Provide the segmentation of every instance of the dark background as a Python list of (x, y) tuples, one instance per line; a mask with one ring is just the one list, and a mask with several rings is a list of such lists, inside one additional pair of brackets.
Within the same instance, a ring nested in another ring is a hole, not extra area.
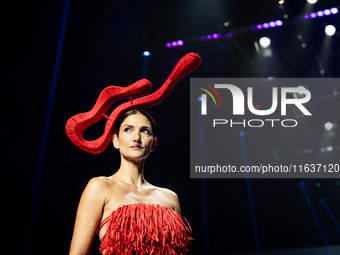
[[(188, 52), (196, 52), (203, 58), (200, 68), (181, 81), (164, 102), (148, 111), (155, 119), (158, 129), (159, 146), (146, 163), (146, 179), (153, 184), (174, 190), (179, 196), (183, 214), (191, 224), (195, 241), (191, 246), (191, 254), (231, 254), (246, 251), (256, 255), (269, 250), (296, 249), (340, 244), (339, 224), (340, 220), (340, 179), (304, 180), (289, 179), (245, 180), (211, 179), (210, 180), (189, 179), (189, 77), (339, 77), (339, 32), (327, 39), (323, 28), (328, 24), (339, 25), (338, 14), (306, 21), (301, 17), (304, 13), (339, 6), (339, 1), (323, 0), (312, 6), (301, 0), (287, 0), (281, 8), (277, 1), (206, 0), (140, 1), (89, 1), (70, 0), (59, 68), (57, 75), (50, 126), (45, 141), (43, 138), (47, 108), (55, 63), (62, 17), (64, 10), (64, 1), (13, 1), (3, 7), (3, 82), (1, 88), (2, 118), (0, 130), (3, 141), (3, 211), (7, 214), (4, 219), (4, 234), (9, 238), (4, 245), (15, 254), (64, 254), (68, 253), (78, 201), (86, 184), (92, 177), (112, 175), (119, 166), (119, 156), (110, 145), (103, 154), (91, 155), (80, 150), (67, 139), (64, 129), (67, 119), (73, 115), (90, 110), (101, 90), (108, 85), (126, 86), (143, 77), (143, 68), (147, 64), (146, 76), (153, 84), (152, 92), (161, 86), (179, 58)], [(282, 135), (263, 133), (253, 137), (246, 137), (249, 164), (276, 155), (278, 162), (298, 158), (305, 163), (340, 163), (339, 123), (339, 87), (324, 86), (312, 92), (311, 109), (324, 113), (308, 130), (301, 130), (302, 139), (297, 139), (293, 146), (284, 142), (289, 133)], [(272, 40), (272, 57), (264, 57), (256, 52), (254, 45), (264, 35)], [(286, 24), (279, 28), (257, 31), (249, 29), (255, 24), (282, 19)], [(85, 137), (92, 140), (102, 133), (103, 122), (86, 130)], [(201, 36), (214, 33), (225, 33), (233, 32), (233, 37), (202, 41)], [(258, 236), (258, 247), (255, 241), (252, 227), (251, 208), (255, 211)], [(185, 42), (183, 47), (166, 48), (165, 43), (181, 39)], [(315, 212), (311, 211), (300, 186), (302, 180)], [(332, 133), (325, 134), (324, 124), (328, 121), (336, 123)], [(333, 215), (333, 221), (320, 201), (323, 197)], [(95, 236), (91, 254), (98, 254), (98, 240)], [(254, 208), (250, 206), (247, 187), (251, 187)], [(240, 146), (233, 148), (235, 159), (241, 155)], [(146, 60), (142, 55), (143, 50), (149, 50), (152, 55)], [(313, 215), (318, 217), (322, 233)], [(322, 152), (331, 145), (332, 151)]]

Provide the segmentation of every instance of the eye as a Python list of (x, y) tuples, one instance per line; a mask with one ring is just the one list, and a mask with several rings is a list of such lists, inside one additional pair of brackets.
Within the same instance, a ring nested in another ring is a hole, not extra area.
[(124, 127), (124, 132), (131, 132), (132, 131), (131, 127), (126, 127), (125, 129)]
[(146, 134), (151, 135), (151, 130), (148, 128), (143, 128), (141, 131), (141, 132)]

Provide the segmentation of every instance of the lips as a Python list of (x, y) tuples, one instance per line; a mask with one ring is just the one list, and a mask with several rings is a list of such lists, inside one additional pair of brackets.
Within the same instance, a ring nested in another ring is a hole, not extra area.
[(133, 146), (129, 147), (135, 150), (139, 150), (143, 148), (138, 146), (133, 145), (135, 146)]

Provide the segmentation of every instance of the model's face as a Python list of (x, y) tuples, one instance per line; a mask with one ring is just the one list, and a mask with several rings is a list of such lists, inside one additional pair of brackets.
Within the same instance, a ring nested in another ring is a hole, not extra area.
[(122, 122), (119, 131), (119, 135), (113, 135), (113, 141), (114, 147), (120, 150), (121, 155), (128, 159), (135, 160), (141, 160), (147, 157), (155, 148), (154, 138), (152, 132), (152, 127), (150, 121), (142, 114), (138, 113), (129, 116)]

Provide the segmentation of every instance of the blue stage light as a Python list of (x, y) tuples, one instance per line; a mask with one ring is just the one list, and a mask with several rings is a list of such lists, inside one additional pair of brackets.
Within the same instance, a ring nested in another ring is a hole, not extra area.
[(143, 56), (148, 57), (152, 54), (148, 51), (144, 51), (143, 54)]

